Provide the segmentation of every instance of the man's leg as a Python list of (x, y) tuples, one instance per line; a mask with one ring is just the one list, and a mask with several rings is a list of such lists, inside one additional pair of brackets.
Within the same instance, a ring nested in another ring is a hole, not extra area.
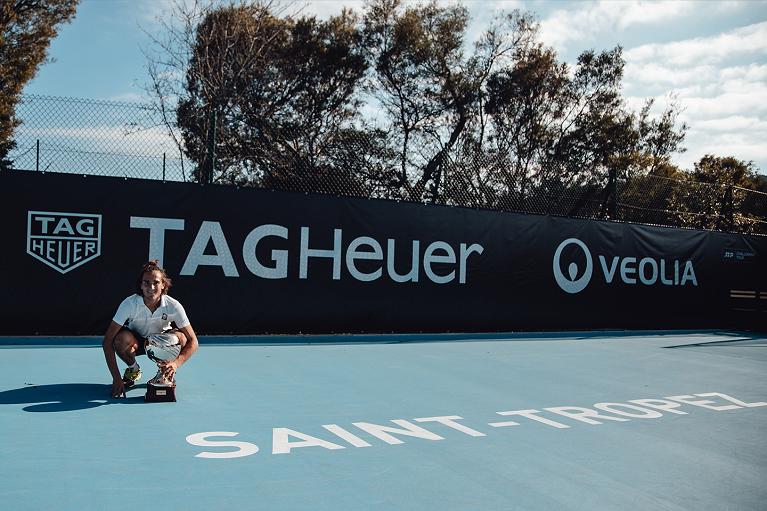
[(139, 354), (139, 338), (131, 331), (127, 329), (122, 329), (115, 338), (113, 344), (115, 352), (120, 359), (128, 365), (133, 365), (136, 361), (136, 355)]
[(116, 353), (119, 358), (129, 366), (125, 371), (123, 375), (123, 380), (127, 388), (131, 386), (140, 378), (141, 374), (140, 369), (136, 363), (136, 356), (144, 353), (143, 339), (142, 339), (128, 329), (123, 329), (116, 335), (113, 345)]

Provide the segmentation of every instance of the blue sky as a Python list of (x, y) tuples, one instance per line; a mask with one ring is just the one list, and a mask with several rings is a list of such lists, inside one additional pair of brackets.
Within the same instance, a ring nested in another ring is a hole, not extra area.
[[(660, 109), (667, 103), (670, 94), (675, 94), (684, 110), (681, 119), (691, 125), (684, 145), (689, 149), (674, 160), (687, 169), (705, 154), (730, 155), (754, 163), (767, 175), (767, 8), (767, 0), (725, 1), (620, 1), (472, 0), (462, 2), (471, 12), (470, 38), (479, 33), (497, 11), (518, 8), (536, 13), (541, 23), (543, 41), (556, 49), (562, 61), (573, 62), (581, 51), (588, 49), (603, 50), (622, 44), (627, 62), (624, 83), (624, 94), (631, 106), (639, 109), (645, 98), (655, 97)], [(151, 46), (145, 31), (156, 33), (159, 29), (157, 18), (167, 15), (171, 0), (82, 0), (74, 21), (62, 27), (50, 50), (53, 62), (45, 64), (24, 90), (30, 94), (129, 101), (142, 101), (146, 97), (143, 87), (147, 84), (146, 63), (142, 49)], [(288, 10), (324, 16), (337, 13), (344, 5), (360, 10), (363, 1), (313, 1), (288, 3)]]

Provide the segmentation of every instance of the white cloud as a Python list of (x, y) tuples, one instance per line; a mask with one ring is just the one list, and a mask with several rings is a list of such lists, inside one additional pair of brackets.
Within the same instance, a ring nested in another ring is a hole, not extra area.
[(722, 70), (722, 78), (729, 80), (745, 80), (753, 82), (767, 82), (767, 64), (761, 64), (753, 63), (746, 66), (737, 66), (726, 68)]
[(764, 104), (764, 94), (760, 97), (747, 93), (731, 94), (733, 93), (725, 93), (710, 97), (681, 97), (680, 102), (685, 108), (686, 118), (697, 121), (704, 120), (717, 119), (750, 112), (755, 113), (763, 114), (767, 113), (767, 105)]
[[(767, 162), (767, 97), (767, 22), (760, 22), (707, 37), (700, 37), (660, 44), (645, 44), (624, 52), (626, 60), (625, 77), (627, 90), (638, 97), (645, 90), (651, 95), (664, 95), (671, 91), (675, 93), (682, 111), (679, 119), (690, 126), (685, 142), (688, 152), (677, 158), (677, 163), (688, 168), (704, 154), (730, 155), (743, 160), (754, 160), (764, 173)], [(739, 8), (743, 6), (727, 4), (727, 8)]]
[[(133, 133), (128, 131), (123, 126), (104, 125), (75, 128), (67, 127), (33, 127), (22, 124), (16, 132), (16, 137), (23, 148), (30, 141), (37, 139), (41, 140), (41, 145), (64, 146), (71, 146), (79, 150), (86, 146), (90, 152), (113, 152), (128, 155), (135, 155), (160, 154), (164, 151), (174, 151), (175, 147), (163, 126), (156, 126)], [(130, 143), (134, 140), (140, 142), (139, 144)]]
[[(516, 9), (523, 10), (527, 7), (527, 4), (521, 0), (496, 0), (492, 1), (489, 0), (481, 2), (477, 2), (474, 4), (467, 2), (463, 4), (473, 11), (474, 15), (478, 17), (483, 16), (494, 16), (503, 12), (509, 12)], [(472, 7), (476, 7), (473, 10)]]
[[(627, 71), (627, 88), (635, 92), (647, 89), (648, 84), (660, 85), (664, 94), (655, 98), (659, 102), (667, 92), (673, 91), (684, 110), (682, 120), (689, 122), (696, 122), (735, 117), (749, 118), (755, 115), (767, 114), (767, 82), (758, 78), (761, 66), (747, 66), (719, 69), (712, 66), (697, 66), (674, 69), (652, 64), (648, 65), (631, 66)], [(632, 105), (638, 104), (640, 99), (634, 98)], [(732, 80), (731, 75), (740, 77)]]
[[(165, 0), (132, 0), (132, 6), (136, 14), (137, 22), (142, 26), (150, 26), (156, 22), (158, 18), (165, 18), (172, 10), (174, 2)], [(183, 5), (191, 4), (187, 1), (185, 2), (178, 2)]]
[(112, 101), (134, 103), (147, 103), (150, 99), (147, 95), (142, 93), (127, 92), (111, 96), (106, 100)]
[(358, 13), (362, 12), (364, 5), (364, 0), (348, 0), (343, 2), (329, 1), (300, 1), (292, 3), (287, 7), (287, 12), (292, 15), (305, 16), (315, 16), (321, 19), (326, 19), (340, 13), (344, 7), (351, 9)]
[[(711, 84), (700, 84), (678, 90), (678, 102), (683, 110), (678, 121), (686, 123), (689, 127), (684, 144), (689, 150), (676, 158), (677, 163), (685, 168), (691, 168), (693, 163), (706, 154), (714, 154), (722, 156), (731, 156), (748, 161), (753, 160), (763, 172), (767, 171), (767, 146), (764, 142), (767, 138), (767, 85), (763, 83), (744, 83), (734, 84), (721, 80), (721, 73), (717, 81)], [(733, 92), (727, 89), (740, 91)]]
[(703, 120), (696, 123), (697, 130), (715, 133), (742, 131), (756, 131), (767, 132), (767, 120), (752, 116), (747, 116), (738, 115), (727, 117), (707, 120)]
[(660, 84), (664, 86), (672, 85), (677, 86), (708, 81), (718, 78), (719, 70), (716, 66), (706, 64), (687, 68), (676, 68), (655, 62), (642, 62), (638, 63), (628, 63), (625, 69), (624, 76), (627, 83), (641, 83), (644, 85), (655, 85)]
[[(719, 132), (711, 132), (691, 130), (688, 136), (687, 151), (676, 158), (677, 163), (684, 168), (692, 169), (694, 163), (707, 154), (713, 154), (719, 156), (732, 156), (743, 161), (754, 161), (759, 167), (759, 162), (767, 161), (767, 146), (760, 144), (755, 144), (752, 136), (745, 134), (723, 134)], [(765, 131), (760, 131), (756, 135), (766, 136)], [(762, 174), (767, 169), (761, 167)]]
[(636, 63), (628, 62), (625, 69), (625, 86), (633, 92), (650, 89), (654, 86), (662, 88), (664, 92), (671, 89), (682, 98), (697, 98), (701, 99), (722, 97), (723, 95), (736, 96), (740, 95), (753, 96), (753, 101), (749, 100), (748, 107), (755, 104), (760, 108), (761, 99), (767, 98), (767, 64), (751, 64), (742, 66), (722, 67), (712, 64), (706, 64), (675, 67), (661, 63)]
[(664, 2), (647, 1), (623, 2), (601, 2), (601, 5), (612, 17), (617, 18), (617, 27), (623, 29), (633, 25), (646, 24), (652, 24), (682, 15), (687, 12), (693, 7), (692, 2), (685, 2), (675, 0)]
[(702, 62), (711, 63), (719, 63), (729, 58), (749, 54), (767, 55), (767, 22), (761, 22), (710, 37), (704, 37), (681, 41), (661, 44), (646, 44), (626, 51), (624, 55), (627, 61), (631, 63), (644, 62), (660, 62), (674, 66), (698, 64)]
[(568, 43), (575, 41), (591, 40), (601, 32), (622, 30), (635, 25), (653, 24), (685, 15), (695, 8), (695, 2), (677, 1), (642, 1), (638, 0), (619, 2), (602, 0), (598, 2), (576, 2), (573, 8), (556, 10), (542, 22), (541, 36), (543, 41), (561, 52), (567, 48)]

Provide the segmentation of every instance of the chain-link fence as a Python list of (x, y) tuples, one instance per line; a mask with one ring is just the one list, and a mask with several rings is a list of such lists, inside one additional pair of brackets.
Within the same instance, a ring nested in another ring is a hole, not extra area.
[[(422, 154), (398, 155), (392, 148), (392, 134), (380, 131), (347, 129), (323, 134), (308, 128), (288, 132), (262, 128), (255, 132), (234, 134), (219, 131), (214, 139), (202, 120), (196, 143), (189, 143), (182, 153), (177, 142), (179, 130), (173, 125), (174, 139), (156, 108), (142, 104), (26, 95), (16, 111), (23, 124), (15, 132), (16, 148), (8, 155), (15, 169), (176, 181), (204, 182), (285, 190), (419, 202), (466, 207), (717, 230), (767, 234), (767, 193), (733, 186), (696, 182), (690, 177), (675, 179), (653, 175), (641, 175), (626, 179), (589, 173), (561, 175), (520, 170), (503, 155), (463, 148), (444, 155), (430, 169)], [(424, 167), (432, 173), (424, 180)]]
[(161, 121), (155, 109), (145, 105), (134, 103), (25, 95), (17, 108), (17, 116), (22, 122), (13, 135), (17, 146), (9, 155), (14, 168), (23, 170), (179, 181), (187, 180), (182, 156)]

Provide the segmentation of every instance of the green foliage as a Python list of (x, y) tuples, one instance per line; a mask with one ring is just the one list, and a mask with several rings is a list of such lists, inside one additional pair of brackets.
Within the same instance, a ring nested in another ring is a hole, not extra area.
[(621, 47), (597, 54), (591, 51), (582, 53), (574, 69), (557, 61), (554, 51), (536, 44), (511, 65), (493, 74), (489, 80), (487, 110), (493, 130), (491, 139), (494, 150), (507, 161), (504, 179), (509, 194), (519, 194), (523, 200), (532, 185), (558, 179), (568, 185), (590, 186), (605, 183), (606, 178), (626, 178), (649, 173), (667, 163), (673, 153), (680, 150), (686, 126), (675, 127), (678, 108), (672, 105), (657, 120), (650, 117), (651, 101), (638, 113), (627, 110), (621, 94), (621, 84), (624, 64)]
[(0, 4), (0, 169), (9, 167), (12, 163), (6, 158), (15, 145), (12, 139), (13, 131), (21, 123), (14, 115), (24, 85), (33, 78), (39, 67), (45, 60), (50, 41), (57, 35), (58, 25), (72, 20), (79, 0), (3, 0)]
[(676, 186), (670, 199), (671, 208), (676, 212), (676, 223), (695, 228), (715, 230), (735, 230), (741, 232), (764, 232), (767, 221), (767, 194), (758, 191), (763, 182), (763, 177), (757, 173), (753, 163), (740, 160), (733, 157), (720, 157), (712, 155), (706, 155), (694, 164), (694, 171), (682, 173), (684, 184)]
[(689, 174), (671, 164), (672, 155), (681, 151), (688, 127), (679, 121), (680, 108), (674, 99), (662, 110), (650, 99), (637, 111), (630, 109), (622, 95), (624, 56), (621, 46), (603, 52), (583, 51), (573, 66), (560, 61), (555, 51), (538, 40), (539, 26), (531, 14), (513, 10), (496, 18), (473, 44), (467, 41), (468, 11), (460, 5), (445, 6), (434, 2), (404, 5), (400, 0), (369, 0), (360, 18), (349, 10), (324, 22), (312, 17), (280, 16), (270, 4), (247, 1), (203, 11), (193, 29), (193, 35), (175, 56), (187, 56), (177, 116), (185, 153), (197, 164), (197, 180), (209, 164), (211, 120), (215, 115), (215, 181), (226, 183), (504, 209), (666, 224), (680, 221), (685, 225), (708, 228), (744, 225), (732, 207), (766, 218), (763, 206), (738, 199), (737, 188), (767, 188), (751, 165), (731, 158), (704, 157)]
[(466, 125), (473, 92), (462, 48), (462, 37), (468, 18), (465, 8), (458, 6), (440, 8), (434, 3), (403, 10), (398, 2), (382, 1), (370, 6), (364, 21), (367, 55), (375, 72), (367, 89), (377, 97), (388, 116), (398, 158), (399, 171), (396, 180), (405, 198), (419, 201), (425, 198), (427, 183), (439, 182), (441, 166), (445, 152), (449, 151)]
[(690, 176), (692, 180), (701, 183), (705, 183), (729, 186), (737, 186), (747, 188), (756, 188), (756, 182), (758, 179), (758, 175), (752, 162), (747, 162), (731, 157), (718, 157), (710, 154), (704, 156), (699, 161), (694, 164), (694, 170)]
[(406, 8), (397, 0), (379, 0), (368, 5), (363, 24), (369, 61), (373, 70), (367, 84), (367, 91), (383, 109), (397, 156), (397, 183), (403, 198), (416, 201), (449, 202), (450, 160), (471, 145), (477, 149), (483, 144), (473, 136), (482, 117), (482, 99), (489, 76), (494, 68), (533, 39), (536, 28), (529, 16), (515, 12), (496, 22), (475, 45), (472, 53), (467, 56), (464, 41), (468, 20), (467, 10), (461, 6), (440, 7), (435, 2)]
[[(312, 17), (296, 19), (276, 17), (263, 5), (236, 5), (209, 11), (196, 30), (196, 38), (185, 83), (185, 94), (180, 101), (177, 119), (183, 135), (187, 154), (199, 164), (198, 174), (206, 162), (211, 114), (216, 117), (216, 181), (236, 184), (279, 184), (283, 187), (303, 189), (330, 178), (335, 171), (328, 157), (336, 145), (347, 141), (358, 103), (354, 96), (356, 88), (366, 69), (360, 46), (361, 38), (355, 27), (356, 19), (347, 11), (324, 22)], [(342, 182), (348, 182), (348, 172), (341, 169), (336, 177)]]

